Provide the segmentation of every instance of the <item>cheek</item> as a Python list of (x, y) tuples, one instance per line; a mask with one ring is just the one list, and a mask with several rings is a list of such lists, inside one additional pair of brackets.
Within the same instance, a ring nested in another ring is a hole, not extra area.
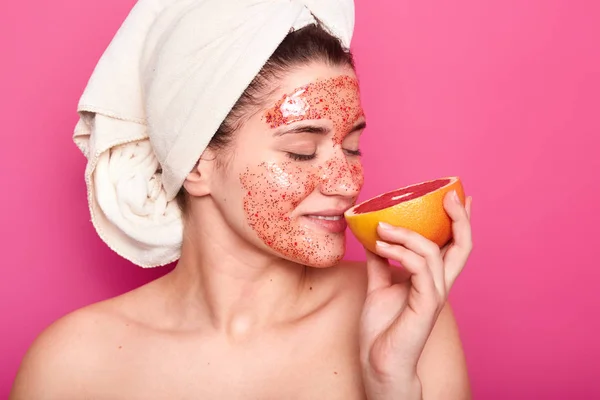
[(255, 168), (249, 169), (239, 177), (245, 193), (243, 205), (249, 224), (266, 244), (271, 246), (280, 240), (282, 231), (290, 231), (291, 223), (289, 213), (295, 209), (301, 201), (314, 191), (318, 183), (318, 176), (304, 169), (290, 165), (291, 163), (264, 163)]
[(240, 177), (240, 181), (246, 193), (246, 199), (251, 203), (275, 204), (275, 202), (280, 202), (293, 205), (295, 207), (300, 201), (314, 190), (317, 183), (316, 176), (305, 169), (291, 165), (293, 163), (262, 163), (258, 167), (253, 169), (249, 168)]

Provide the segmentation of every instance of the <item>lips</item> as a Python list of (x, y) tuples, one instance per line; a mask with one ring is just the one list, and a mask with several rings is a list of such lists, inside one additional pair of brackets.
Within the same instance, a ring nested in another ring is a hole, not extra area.
[(347, 227), (347, 224), (343, 214), (331, 215), (320, 215), (311, 214), (303, 216), (308, 222), (322, 230), (323, 230), (329, 233), (341, 233), (345, 231)]

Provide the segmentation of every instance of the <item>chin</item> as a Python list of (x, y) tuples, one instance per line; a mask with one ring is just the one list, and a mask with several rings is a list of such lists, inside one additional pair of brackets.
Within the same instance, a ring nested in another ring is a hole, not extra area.
[(296, 263), (315, 268), (328, 268), (337, 266), (343, 259), (345, 254), (345, 245), (332, 247), (330, 246), (317, 250), (312, 250), (310, 253), (288, 259)]
[(343, 254), (342, 256), (334, 260), (334, 259), (325, 260), (321, 260), (317, 262), (308, 263), (304, 263), (304, 265), (309, 266), (307, 267), (326, 269), (324, 268), (329, 268), (337, 266), (343, 259)]
[(316, 268), (327, 268), (337, 266), (345, 255), (346, 247), (345, 232), (334, 234), (317, 231), (304, 230), (301, 232), (293, 232), (293, 235), (287, 234), (287, 232), (261, 237), (263, 244), (268, 248), (270, 253), (284, 259), (298, 264)]

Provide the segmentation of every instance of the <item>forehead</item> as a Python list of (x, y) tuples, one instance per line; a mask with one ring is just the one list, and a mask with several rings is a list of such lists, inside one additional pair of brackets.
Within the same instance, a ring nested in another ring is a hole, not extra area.
[(273, 92), (273, 100), (276, 100), (283, 95), (288, 93), (298, 88), (316, 82), (314, 81), (325, 80), (341, 76), (345, 76), (356, 79), (356, 75), (353, 69), (347, 66), (332, 66), (322, 63), (312, 63), (305, 66), (294, 68), (290, 71), (279, 81), (277, 90)]
[(335, 68), (319, 66), (314, 68), (305, 68), (290, 75), (272, 96), (272, 105), (265, 110), (261, 119), (272, 128), (276, 128), (280, 126), (303, 120), (331, 119), (338, 129), (349, 123), (351, 124), (363, 115), (360, 103), (359, 85), (353, 70), (349, 68)]

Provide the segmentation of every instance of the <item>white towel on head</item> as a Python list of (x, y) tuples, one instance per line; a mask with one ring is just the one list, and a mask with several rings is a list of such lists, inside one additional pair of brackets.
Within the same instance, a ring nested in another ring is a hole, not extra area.
[(74, 141), (88, 159), (85, 174), (92, 223), (103, 241), (116, 253), (142, 267), (153, 267), (167, 264), (179, 258), (182, 238), (182, 223), (180, 211), (174, 197), (218, 128), (240, 96), (281, 42), (290, 31), (319, 21), (349, 49), (354, 26), (354, 0), (138, 0), (100, 59), (81, 97), (78, 107), (80, 118), (75, 128)]

